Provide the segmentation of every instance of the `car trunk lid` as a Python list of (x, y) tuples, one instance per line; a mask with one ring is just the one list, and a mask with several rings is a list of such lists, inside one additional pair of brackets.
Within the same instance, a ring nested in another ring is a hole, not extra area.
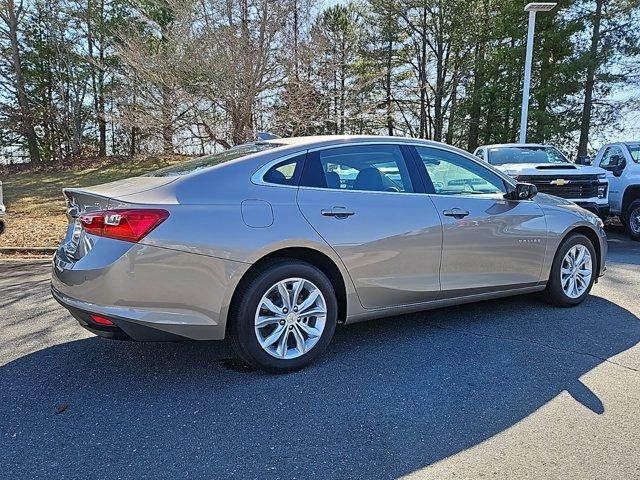
[(116, 205), (120, 206), (126, 202), (126, 197), (158, 188), (174, 181), (175, 177), (136, 177), (89, 187), (69, 188), (63, 189), (67, 204), (67, 216), (69, 223), (66, 235), (62, 247), (70, 261), (77, 261), (89, 252), (98, 238), (92, 238), (85, 233), (80, 223), (79, 218), (81, 214), (112, 208)]

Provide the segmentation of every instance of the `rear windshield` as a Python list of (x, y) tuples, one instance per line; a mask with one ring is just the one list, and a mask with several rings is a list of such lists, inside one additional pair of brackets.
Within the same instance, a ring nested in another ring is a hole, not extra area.
[(281, 145), (274, 143), (248, 143), (231, 148), (222, 152), (193, 159), (180, 164), (157, 170), (144, 176), (159, 177), (165, 177), (185, 175), (226, 162), (256, 153), (276, 147)]
[(553, 147), (546, 147), (524, 146), (522, 147), (496, 147), (488, 149), (488, 162), (493, 165), (498, 165), (520, 163), (537, 163), (535, 164), (548, 163), (554, 164), (561, 163), (570, 163), (560, 151)]

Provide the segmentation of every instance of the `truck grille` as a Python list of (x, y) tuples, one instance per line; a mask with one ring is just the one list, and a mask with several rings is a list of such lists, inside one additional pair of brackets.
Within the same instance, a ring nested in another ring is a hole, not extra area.
[[(597, 175), (552, 175), (550, 176), (518, 176), (518, 181), (534, 184), (540, 193), (545, 193), (568, 199), (587, 198), (598, 197), (598, 179)], [(559, 180), (563, 180), (568, 183), (561, 185), (551, 183)]]

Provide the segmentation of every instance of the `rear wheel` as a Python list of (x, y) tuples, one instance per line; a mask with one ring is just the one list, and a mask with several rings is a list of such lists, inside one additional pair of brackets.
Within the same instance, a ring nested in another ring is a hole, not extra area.
[(632, 202), (625, 213), (624, 218), (622, 222), (629, 235), (631, 239), (636, 241), (640, 241), (640, 199)]
[(337, 300), (332, 284), (322, 272), (311, 264), (296, 260), (282, 260), (267, 265), (257, 273), (239, 294), (233, 313), (230, 338), (237, 353), (247, 362), (268, 372), (281, 373), (297, 370), (309, 364), (326, 349), (334, 333), (337, 322)]
[(558, 249), (555, 256), (546, 290), (549, 300), (557, 306), (568, 307), (580, 304), (588, 295), (596, 278), (597, 259), (595, 250), (590, 240), (582, 234), (573, 234), (564, 241)]

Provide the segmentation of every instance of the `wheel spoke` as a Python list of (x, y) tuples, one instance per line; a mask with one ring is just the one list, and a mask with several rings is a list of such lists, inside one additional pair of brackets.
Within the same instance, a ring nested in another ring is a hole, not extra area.
[(304, 340), (303, 336), (297, 326), (294, 326), (294, 328), (292, 331), (296, 344), (298, 351), (303, 354), (306, 352), (305, 340)]
[(298, 302), (298, 298), (303, 287), (305, 282), (302, 278), (300, 280), (294, 283), (291, 300), (291, 305), (292, 307), (296, 306)]
[(276, 352), (281, 358), (285, 358), (287, 353), (288, 347), (287, 343), (288, 345), (289, 331), (288, 329), (285, 325), (284, 330), (278, 342), (278, 344)]
[(316, 307), (299, 313), (300, 318), (301, 317), (311, 317), (321, 315), (326, 315), (326, 310), (320, 307)]
[(291, 309), (291, 304), (290, 295), (285, 283), (280, 281), (277, 285), (278, 291), (282, 299), (283, 304), (283, 308), (284, 307), (288, 309)]
[(299, 324), (298, 322), (298, 327), (303, 331), (311, 338), (315, 338), (320, 337), (322, 333), (319, 329), (312, 327), (304, 322), (300, 322)]
[(264, 347), (269, 347), (275, 343), (281, 336), (284, 330), (285, 332), (286, 328), (286, 325), (278, 325), (270, 335), (264, 339), (261, 343)]
[(261, 306), (262, 306), (266, 307), (269, 311), (277, 315), (282, 315), (282, 310), (281, 308), (276, 306), (272, 301), (265, 297), (262, 299)]
[(320, 295), (320, 291), (316, 287), (316, 289), (310, 292), (308, 297), (299, 305), (299, 312), (303, 312), (314, 304), (317, 299)]
[(256, 320), (255, 327), (258, 328), (263, 328), (266, 326), (276, 324), (285, 319), (284, 318), (283, 316), (259, 316), (257, 322)]

